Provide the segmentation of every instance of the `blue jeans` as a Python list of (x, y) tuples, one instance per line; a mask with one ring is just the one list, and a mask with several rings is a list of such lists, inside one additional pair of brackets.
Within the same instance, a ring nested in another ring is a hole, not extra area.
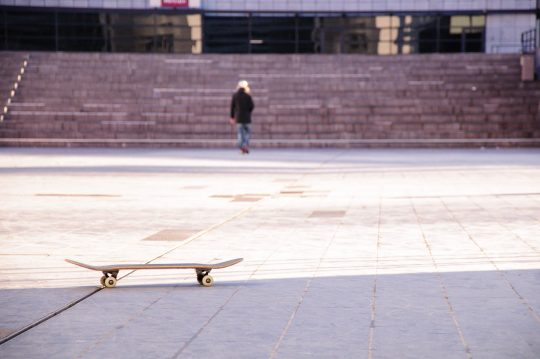
[(242, 123), (238, 123), (236, 124), (237, 128), (237, 139), (238, 147), (241, 148), (248, 148), (249, 146), (249, 142), (251, 133), (250, 124)]

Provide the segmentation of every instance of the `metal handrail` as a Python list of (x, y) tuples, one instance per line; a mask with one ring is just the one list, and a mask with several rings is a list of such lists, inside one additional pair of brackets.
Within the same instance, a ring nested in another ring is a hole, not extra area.
[(523, 54), (527, 54), (534, 53), (536, 49), (536, 29), (532, 29), (527, 31), (526, 31), (521, 34), (521, 50)]
[(9, 108), (22, 80), (26, 68), (30, 57), (28, 55), (25, 60), (24, 60), (18, 73), (16, 81), (15, 81), (11, 90), (8, 98), (4, 106), (0, 115), (0, 123), (4, 121), (5, 116), (7, 116), (9, 109)]

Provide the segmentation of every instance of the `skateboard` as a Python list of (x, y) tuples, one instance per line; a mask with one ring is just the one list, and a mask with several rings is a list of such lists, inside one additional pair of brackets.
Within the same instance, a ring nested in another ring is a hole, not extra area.
[(96, 266), (83, 263), (68, 259), (65, 259), (66, 262), (88, 269), (102, 272), (103, 274), (100, 281), (101, 285), (110, 288), (116, 287), (117, 281), (117, 277), (120, 270), (162, 269), (195, 269), (197, 280), (200, 284), (206, 287), (212, 286), (214, 281), (210, 273), (211, 270), (225, 268), (236, 264), (242, 261), (244, 258), (238, 258), (223, 262), (212, 264), (190, 263), (153, 264), (117, 264), (100, 266)]

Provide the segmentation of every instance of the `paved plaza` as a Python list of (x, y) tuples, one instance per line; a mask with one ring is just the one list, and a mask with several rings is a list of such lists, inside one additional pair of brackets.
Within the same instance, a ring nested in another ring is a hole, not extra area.
[[(0, 339), (0, 358), (490, 358), (540, 358), (540, 149), (256, 149), (246, 157), (231, 149), (54, 149), (0, 148)], [(65, 258), (93, 264), (201, 262), (213, 263), (243, 256), (241, 264), (211, 272), (216, 283), (209, 289), (198, 284), (193, 270), (141, 270), (120, 272), (118, 286), (111, 289), (99, 286), (101, 273), (66, 264)]]

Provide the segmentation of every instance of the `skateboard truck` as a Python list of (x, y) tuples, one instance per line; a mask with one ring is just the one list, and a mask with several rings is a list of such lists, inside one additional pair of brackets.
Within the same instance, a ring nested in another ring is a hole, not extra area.
[(207, 287), (212, 286), (213, 282), (213, 277), (209, 274), (211, 270), (212, 269), (203, 269), (197, 268), (195, 269), (197, 276), (197, 281), (202, 285)]
[(115, 287), (117, 282), (117, 276), (119, 272), (118, 269), (117, 271), (113, 271), (109, 272), (103, 271), (103, 275), (100, 280), (101, 285), (110, 288)]

